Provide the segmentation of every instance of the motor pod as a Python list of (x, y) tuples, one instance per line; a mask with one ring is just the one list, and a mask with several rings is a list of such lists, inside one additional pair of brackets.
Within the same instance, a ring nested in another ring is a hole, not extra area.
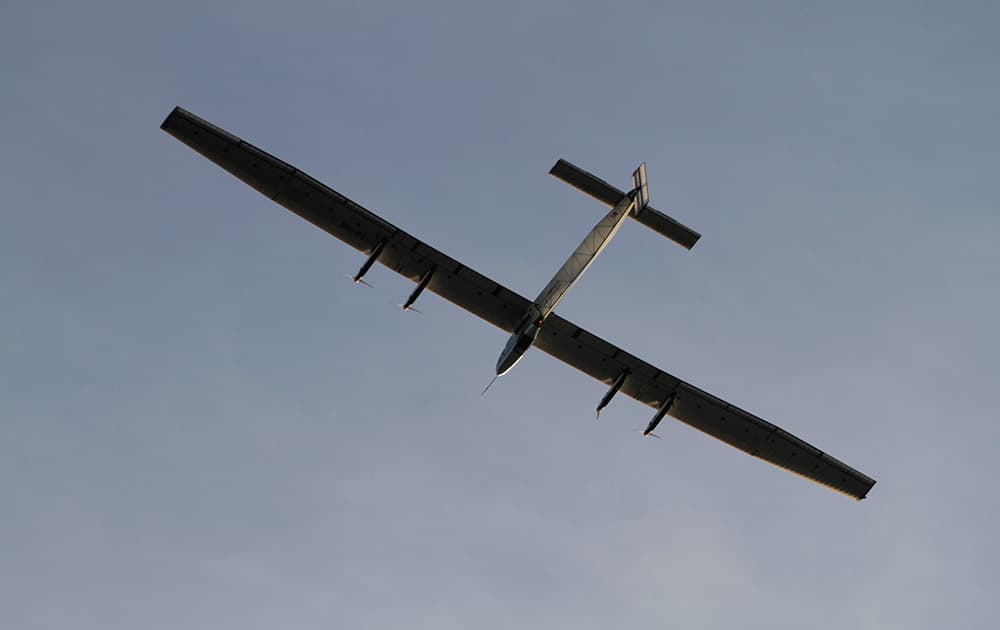
[(644, 437), (650, 435), (669, 411), (673, 404), (676, 397), (676, 392), (669, 394), (667, 399), (663, 402), (646, 428), (643, 432)]
[(427, 286), (433, 276), (435, 270), (434, 266), (425, 272), (419, 281), (416, 287), (402, 306), (403, 311), (409, 310)]
[(365, 262), (360, 268), (353, 278), (353, 282), (357, 283), (361, 282), (364, 276), (376, 261), (386, 245), (387, 240), (382, 240), (373, 248), (369, 256)]
[(622, 387), (628, 376), (629, 371), (626, 367), (615, 380), (608, 391), (600, 401), (596, 409), (596, 413), (598, 417), (603, 408), (607, 406), (615, 395)]

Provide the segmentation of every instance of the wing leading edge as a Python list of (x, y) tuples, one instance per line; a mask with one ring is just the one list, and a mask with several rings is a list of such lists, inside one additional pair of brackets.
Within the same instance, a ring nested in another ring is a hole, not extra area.
[[(426, 288), (507, 332), (511, 333), (532, 302), (424, 243), (290, 165), (177, 106), (162, 124), (162, 129), (274, 201), (360, 251), (368, 253), (383, 245), (377, 261), (416, 283), (429, 272), (433, 273)], [(751, 455), (859, 500), (865, 497), (876, 481), (776, 426), (730, 404), (651, 365), (554, 314), (547, 319), (535, 343), (544, 352), (609, 385), (626, 369), (630, 372), (620, 391), (656, 409), (670, 396), (675, 396), (669, 415)]]

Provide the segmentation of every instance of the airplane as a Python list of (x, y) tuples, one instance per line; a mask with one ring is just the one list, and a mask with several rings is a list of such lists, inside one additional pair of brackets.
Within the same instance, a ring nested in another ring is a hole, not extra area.
[(553, 310), (620, 229), (628, 217), (690, 250), (701, 235), (650, 206), (644, 163), (633, 173), (631, 190), (625, 192), (560, 158), (549, 173), (612, 208), (596, 226), (532, 302), (423, 242), (294, 167), (178, 106), (160, 124), (163, 130), (280, 205), (367, 255), (365, 262), (351, 278), (360, 283), (376, 261), (417, 284), (401, 307), (409, 311), (426, 288), (511, 335), (496, 364), (497, 377), (509, 371), (533, 346), (609, 386), (597, 405), (597, 415), (620, 392), (656, 410), (643, 435), (650, 435), (667, 415), (755, 457), (858, 500), (866, 498), (875, 480), (777, 426), (653, 366), (559, 316)]

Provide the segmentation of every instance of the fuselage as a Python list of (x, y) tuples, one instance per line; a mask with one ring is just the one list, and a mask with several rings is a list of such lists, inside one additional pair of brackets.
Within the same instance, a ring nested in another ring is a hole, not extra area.
[(506, 344), (497, 362), (496, 371), (497, 376), (503, 375), (515, 365), (534, 342), (547, 317), (608, 244), (635, 208), (635, 197), (630, 193), (622, 198), (612, 209), (591, 231), (556, 273), (534, 301)]

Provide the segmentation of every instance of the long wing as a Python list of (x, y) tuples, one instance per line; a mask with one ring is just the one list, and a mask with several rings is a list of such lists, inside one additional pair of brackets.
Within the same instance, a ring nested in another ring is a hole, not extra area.
[(545, 323), (534, 345), (552, 356), (609, 385), (627, 368), (630, 372), (620, 391), (656, 410), (671, 394), (675, 396), (669, 415), (751, 455), (859, 500), (864, 498), (875, 483), (873, 479), (823, 452), (786, 431), (715, 396), (679, 379), (620, 349), (557, 315), (552, 315)]
[[(161, 128), (276, 202), (362, 252), (371, 252), (381, 241), (386, 243), (378, 261), (416, 283), (428, 269), (437, 269), (426, 288), (505, 331), (511, 332), (532, 302), (422, 242), (288, 164), (178, 107), (162, 123)], [(609, 385), (626, 367), (630, 374), (620, 391), (656, 409), (670, 394), (676, 394), (670, 415), (743, 451), (857, 499), (864, 498), (876, 481), (771, 424), (672, 376), (554, 314), (548, 317), (535, 343), (541, 350)]]
[(162, 129), (277, 203), (362, 252), (369, 253), (381, 242), (386, 241), (377, 261), (416, 283), (430, 269), (435, 269), (428, 289), (507, 332), (511, 332), (530, 305), (530, 301), (424, 243), (290, 165), (177, 106), (161, 124)]

